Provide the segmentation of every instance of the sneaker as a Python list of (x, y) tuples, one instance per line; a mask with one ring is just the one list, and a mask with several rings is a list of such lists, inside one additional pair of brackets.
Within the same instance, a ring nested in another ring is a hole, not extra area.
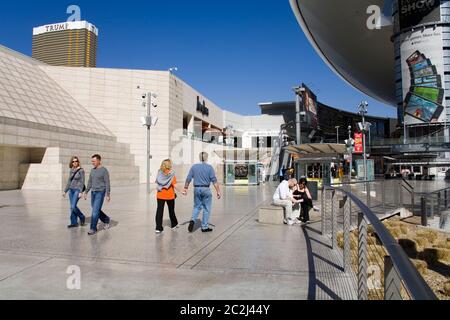
[(91, 236), (96, 234), (98, 232), (94, 230), (89, 230), (88, 235)]
[(320, 208), (316, 206), (314, 206), (313, 209), (314, 211), (319, 212), (320, 212)]
[(80, 221), (80, 226), (85, 226), (85, 220), (81, 220), (83, 221)]
[(193, 232), (193, 227), (194, 229), (195, 222), (191, 220), (189, 223), (188, 230), (189, 232)]
[(68, 225), (67, 228), (72, 229), (70, 228), (75, 228), (79, 226), (78, 224), (70, 224), (72, 225)]
[(175, 230), (179, 228), (179, 225), (175, 225), (177, 226), (172, 227), (172, 230)]
[(286, 226), (288, 223), (288, 222), (285, 218), (283, 222)]
[(155, 233), (157, 234), (161, 234), (164, 232), (160, 230), (155, 230)]
[(208, 229), (202, 229), (202, 232), (211, 232), (214, 230), (210, 228), (206, 228)]
[(110, 229), (110, 225), (111, 224), (107, 223), (105, 224), (104, 225), (104, 229), (106, 230)]
[(294, 221), (293, 221), (290, 219), (289, 219), (287, 224), (290, 226), (294, 225)]
[(294, 224), (300, 225), (298, 224), (302, 224), (302, 221), (300, 219), (296, 218), (295, 217)]

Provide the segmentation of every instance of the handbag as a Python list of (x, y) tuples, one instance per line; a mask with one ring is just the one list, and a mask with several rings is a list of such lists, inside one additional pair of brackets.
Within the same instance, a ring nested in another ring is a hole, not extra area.
[[(82, 168), (79, 168), (77, 171), (76, 170), (70, 179), (70, 182), (72, 182), (75, 176)], [(85, 183), (84, 185), (83, 183), (83, 187), (81, 192), (84, 192), (86, 189)]]

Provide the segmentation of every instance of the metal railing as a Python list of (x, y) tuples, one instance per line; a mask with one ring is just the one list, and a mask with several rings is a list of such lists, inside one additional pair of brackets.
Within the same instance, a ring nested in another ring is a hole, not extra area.
[(353, 182), (344, 181), (340, 183), (332, 184), (333, 187), (341, 187), (350, 186), (353, 193), (378, 215), (388, 215), (406, 209), (413, 215), (421, 217), (421, 224), (424, 226), (429, 226), (429, 221), (439, 217), (439, 222), (437, 228), (442, 229), (447, 225), (450, 202), (450, 187), (446, 187), (441, 189), (423, 192), (418, 192), (413, 185), (404, 178), (399, 179), (378, 180), (370, 181), (351, 181)]
[(421, 224), (424, 226), (429, 226), (428, 219), (434, 219), (436, 215), (440, 217), (438, 228), (443, 229), (447, 222), (449, 205), (450, 187), (449, 187), (431, 192), (425, 193), (416, 192), (415, 194), (420, 197), (420, 202)]
[[(359, 300), (376, 299), (398, 300), (403, 299), (433, 300), (438, 299), (411, 262), (405, 252), (376, 215), (363, 201), (350, 191), (350, 184), (344, 187), (324, 186), (321, 191), (322, 195), (321, 199), (322, 203), (322, 234), (331, 238), (331, 245), (333, 249), (342, 248), (344, 272), (355, 274), (357, 279), (357, 296)], [(356, 214), (356, 219), (353, 219), (352, 214)]]
[(370, 181), (360, 180), (348, 182), (348, 179), (338, 183), (331, 184), (332, 187), (349, 187), (352, 193), (364, 202), (366, 206), (370, 208), (380, 215), (390, 211), (402, 207), (403, 197), (400, 193), (395, 191), (396, 187), (392, 189), (392, 184), (396, 183), (392, 180), (374, 180)]
[[(410, 210), (413, 214), (421, 216), (421, 222), (422, 226), (429, 226), (428, 219), (434, 219), (436, 215), (440, 217), (440, 219), (438, 227), (442, 229), (446, 224), (448, 216), (450, 193), (450, 187), (447, 187), (428, 192), (419, 192), (404, 178), (399, 181), (400, 196), (400, 205)], [(404, 201), (401, 190), (405, 190), (410, 196), (410, 201)]]
[(385, 146), (390, 145), (407, 144), (405, 145), (412, 144), (436, 144), (449, 143), (450, 141), (449, 137), (442, 135), (430, 135), (423, 137), (411, 138), (407, 138), (406, 141), (402, 138), (390, 138), (376, 139), (372, 139), (371, 146)]

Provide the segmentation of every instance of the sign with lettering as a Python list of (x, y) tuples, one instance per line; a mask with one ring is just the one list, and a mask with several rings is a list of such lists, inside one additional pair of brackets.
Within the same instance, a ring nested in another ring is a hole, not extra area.
[(363, 134), (361, 133), (355, 133), (354, 136), (354, 144), (355, 142), (354, 149), (354, 153), (360, 154), (363, 153)]
[(400, 0), (399, 3), (400, 29), (410, 28), (422, 24), (426, 23), (437, 22), (441, 20), (440, 6), (441, 2), (440, 0)]
[(207, 116), (209, 116), (209, 110), (206, 106), (204, 99), (202, 103), (200, 102), (200, 98), (201, 97), (197, 96), (197, 107), (196, 109), (197, 111), (202, 113), (202, 115)]
[(66, 22), (51, 24), (33, 28), (33, 35), (39, 35), (41, 34), (55, 32), (69, 30), (73, 30), (86, 29), (92, 32), (96, 35), (98, 36), (98, 29), (92, 24), (86, 21), (73, 21), (71, 22)]

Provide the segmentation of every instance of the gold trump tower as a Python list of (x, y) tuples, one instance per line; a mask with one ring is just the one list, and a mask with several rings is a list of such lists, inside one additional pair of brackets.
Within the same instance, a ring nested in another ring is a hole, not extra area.
[(58, 66), (85, 67), (96, 67), (96, 63), (98, 39), (98, 29), (92, 24), (86, 21), (76, 21), (72, 22), (65, 22), (46, 25), (33, 28), (32, 57), (49, 65)]

